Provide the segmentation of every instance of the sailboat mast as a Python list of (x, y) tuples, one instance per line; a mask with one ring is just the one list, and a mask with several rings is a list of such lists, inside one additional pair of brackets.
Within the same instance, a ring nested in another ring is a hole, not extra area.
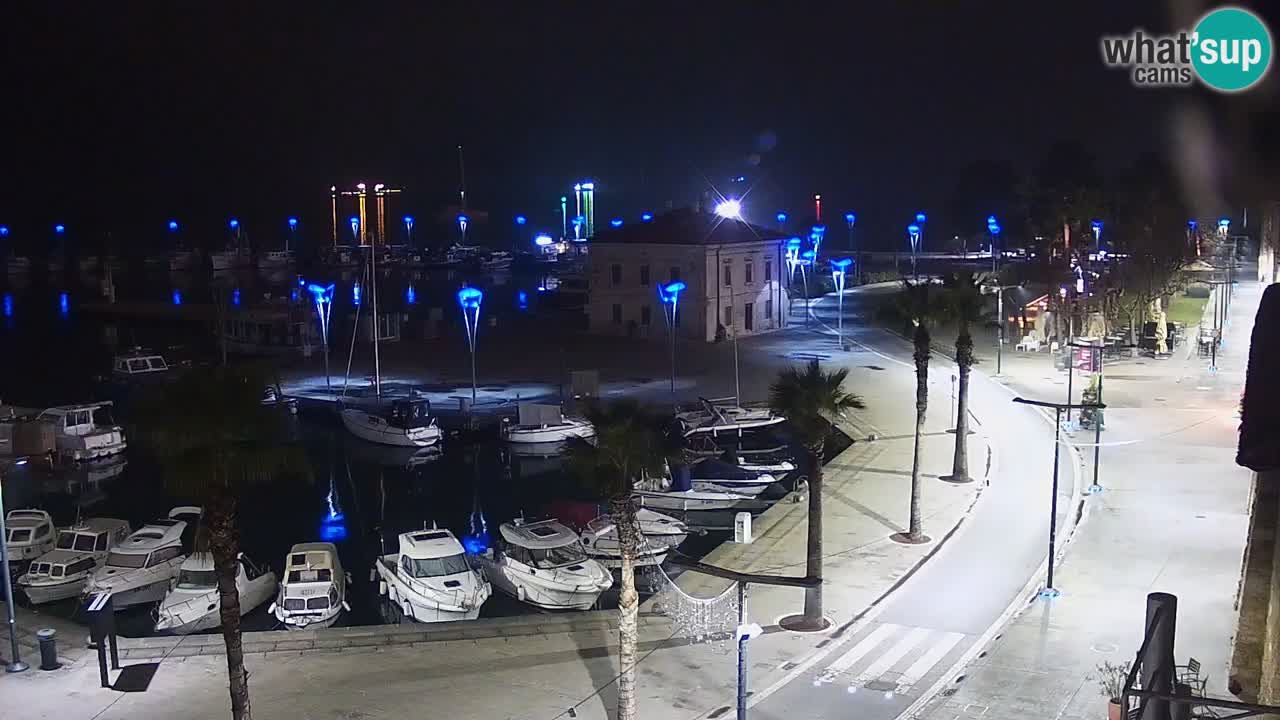
[(466, 200), (466, 188), (465, 165), (463, 153), (463, 147), (460, 143), (457, 147), (460, 175), (460, 186), (459, 191), (461, 212), (465, 213), (467, 207)]
[(370, 291), (372, 299), (372, 320), (375, 380), (375, 396), (381, 398), (379, 339), (380, 334), (379, 327), (376, 258), (378, 250), (375, 240), (370, 246)]

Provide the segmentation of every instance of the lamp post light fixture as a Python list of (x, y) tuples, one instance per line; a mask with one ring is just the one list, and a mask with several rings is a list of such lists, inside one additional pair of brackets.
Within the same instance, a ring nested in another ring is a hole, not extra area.
[(821, 194), (814, 194), (815, 217), (815, 221), (821, 223)]
[(830, 259), (830, 264), (834, 283), (838, 298), (838, 340), (840, 349), (844, 351), (845, 347), (843, 340), (843, 312), (842, 308), (847, 268), (854, 262), (851, 258), (842, 258), (840, 259)]
[(560, 207), (562, 218), (562, 233), (561, 238), (563, 239), (567, 238), (568, 234), (567, 202), (567, 196), (560, 196)]
[(610, 224), (612, 228), (618, 228), (622, 227), (623, 223), (623, 218), (614, 218), (610, 220)]
[[(15, 576), (10, 571), (7, 543), (0, 543), (0, 571), (4, 572), (5, 581), (4, 586), (7, 615), (11, 647), (10, 662), (5, 668), (6, 673), (19, 673), (29, 669), (29, 665), (21, 661), (18, 641), (14, 599), (12, 589)], [(5, 511), (3, 505), (3, 498), (0, 496), (0, 539), (7, 539), (8, 535), (5, 525)], [(18, 458), (12, 464), (20, 466), (26, 464), (26, 458)]]
[(826, 229), (825, 225), (813, 225), (810, 231), (810, 240), (813, 246), (814, 255), (816, 260), (820, 251), (820, 247), (825, 236)]
[(854, 279), (855, 285), (861, 284), (861, 255), (860, 250), (856, 250), (854, 232), (857, 217), (855, 213), (848, 211), (845, 215), (845, 219), (848, 231), (849, 250), (853, 251), (855, 255), (855, 277)]
[(8, 236), (10, 232), (9, 226), (5, 225), (0, 225), (0, 236)]
[(352, 232), (353, 240), (357, 245), (361, 245), (359, 235), (360, 221), (358, 216), (351, 216), (349, 219), (349, 225)]
[(403, 217), (403, 222), (406, 229), (407, 244), (411, 247), (413, 246), (413, 239), (412, 234), (414, 223), (414, 217), (407, 215)]
[(469, 223), (469, 217), (464, 213), (459, 213), (456, 218), (456, 221), (460, 229), (462, 243), (465, 245), (467, 228)]
[(583, 240), (582, 233), (585, 220), (582, 216), (578, 216), (573, 219), (572, 223), (574, 231), (574, 240), (579, 241)]
[(913, 276), (918, 280), (917, 263), (917, 255), (920, 249), (922, 230), (920, 225), (913, 223), (907, 226), (907, 230), (911, 252), (912, 272)]
[(1224, 237), (1228, 235), (1231, 222), (1229, 218), (1224, 217), (1219, 219), (1218, 226), (1219, 234)]
[(328, 333), (330, 322), (330, 315), (335, 287), (334, 283), (324, 286), (314, 283), (307, 283), (300, 281), (311, 295), (315, 306), (321, 330), (326, 378), (326, 390), (331, 389), (331, 384), (329, 360), (329, 348)]
[(780, 229), (784, 228), (789, 216), (786, 212), (780, 211), (775, 214), (775, 219)]
[(670, 351), (670, 389), (673, 408), (676, 404), (675, 378), (676, 372), (676, 330), (678, 319), (678, 301), (680, 293), (686, 289), (687, 285), (681, 281), (676, 281), (663, 285), (657, 285), (658, 296), (664, 307), (664, 315), (666, 319), (669, 331)]
[(810, 310), (810, 300), (808, 291), (806, 267), (813, 267), (816, 261), (817, 255), (814, 249), (804, 251), (800, 254), (799, 265), (801, 275), (805, 301), (805, 325), (807, 326), (809, 322)]
[(474, 406), (477, 397), (476, 350), (476, 340), (483, 293), (480, 289), (472, 287), (463, 287), (457, 293), (457, 300), (462, 312), (471, 358), (472, 394), (472, 406)]
[(717, 216), (726, 219), (741, 220), (741, 203), (738, 199), (729, 198), (722, 201), (715, 206), (714, 211)]
[[(796, 270), (800, 262), (800, 249), (802, 245), (802, 240), (798, 237), (793, 237), (788, 240), (786, 247), (785, 261), (788, 269), (788, 280), (787, 285), (789, 290), (793, 287), (794, 277)], [(791, 314), (791, 305), (790, 292), (788, 292), (788, 318)]]
[(292, 216), (287, 219), (287, 223), (289, 230), (288, 243), (286, 246), (286, 252), (290, 251), (292, 245), (296, 239), (296, 232), (298, 224), (298, 218)]
[(66, 228), (64, 224), (59, 223), (54, 226), (54, 233), (60, 235), (65, 234)]
[(990, 215), (987, 220), (988, 221), (987, 228), (991, 238), (992, 269), (993, 273), (998, 273), (999, 269), (998, 260), (1003, 253), (1003, 249), (997, 250), (997, 244), (999, 236), (1001, 232), (1001, 228), (994, 215)]
[(527, 224), (527, 218), (524, 214), (519, 214), (515, 216), (515, 224), (519, 226), (523, 226)]
[(653, 221), (653, 214), (649, 212), (643, 212), (640, 216), (641, 222), (647, 223)]
[(170, 220), (167, 225), (169, 232), (177, 232), (179, 229), (179, 223), (175, 220)]

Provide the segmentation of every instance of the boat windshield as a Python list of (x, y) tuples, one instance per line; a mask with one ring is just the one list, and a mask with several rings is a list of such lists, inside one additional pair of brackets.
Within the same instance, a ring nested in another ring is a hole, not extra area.
[(140, 568), (144, 567), (148, 556), (144, 554), (131, 554), (127, 553), (111, 552), (108, 556), (107, 565), (115, 567), (126, 568)]
[(530, 551), (536, 567), (540, 569), (551, 569), (586, 561), (586, 555), (582, 546), (577, 542), (555, 548), (535, 549)]
[(177, 581), (177, 587), (185, 589), (208, 589), (216, 587), (217, 581), (215, 570), (194, 570), (182, 569), (179, 573)]
[(58, 549), (82, 551), (93, 551), (95, 543), (95, 536), (88, 534), (84, 534), (64, 531), (59, 533), (57, 544)]
[(9, 542), (26, 542), (30, 541), (32, 532), (28, 527), (23, 529), (14, 529), (9, 532)]
[(460, 553), (455, 555), (440, 558), (418, 559), (406, 558), (408, 571), (413, 577), (420, 578), (452, 575), (466, 572), (471, 569), (464, 555)]

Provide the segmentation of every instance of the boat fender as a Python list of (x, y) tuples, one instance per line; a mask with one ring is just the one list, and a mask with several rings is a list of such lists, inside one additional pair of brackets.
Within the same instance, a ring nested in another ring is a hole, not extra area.
[(341, 604), (342, 604), (342, 608), (347, 612), (351, 612), (351, 608), (349, 604), (344, 600)]
[(377, 580), (377, 572), (376, 567), (371, 567), (369, 575), (369, 582), (373, 582)]
[(517, 599), (520, 601), (526, 601), (526, 597), (527, 595), (525, 587), (521, 586), (517, 586)]
[(380, 581), (378, 587), (380, 595), (387, 595), (388, 591), (388, 587), (386, 581)]

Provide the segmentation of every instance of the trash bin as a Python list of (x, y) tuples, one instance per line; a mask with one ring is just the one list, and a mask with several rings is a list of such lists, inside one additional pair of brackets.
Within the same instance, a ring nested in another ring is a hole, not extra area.
[(51, 628), (45, 628), (37, 631), (37, 636), (41, 660), (40, 669), (45, 671), (57, 669), (59, 665), (57, 657), (56, 640), (56, 630)]

